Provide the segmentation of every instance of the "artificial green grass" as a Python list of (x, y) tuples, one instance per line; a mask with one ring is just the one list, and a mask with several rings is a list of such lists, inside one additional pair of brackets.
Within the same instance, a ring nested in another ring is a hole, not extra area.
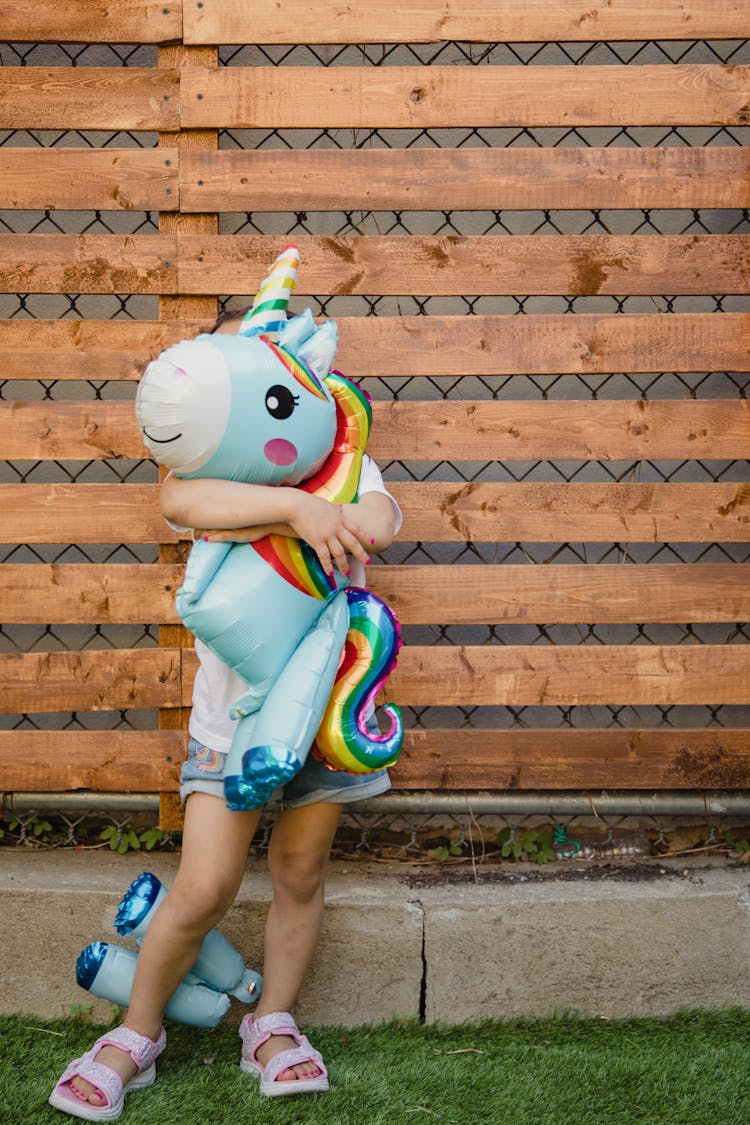
[[(742, 1008), (719, 1012), (685, 1012), (666, 1019), (603, 1020), (572, 1017), (452, 1027), (423, 1026), (410, 1020), (354, 1029), (307, 1029), (330, 1067), (332, 1088), (328, 1094), (271, 1100), (260, 1097), (254, 1079), (238, 1070), (240, 1041), (233, 1025), (207, 1031), (170, 1024), (168, 1050), (157, 1063), (158, 1079), (154, 1087), (127, 1096), (122, 1125), (251, 1125), (269, 1122), (279, 1125), (422, 1125), (433, 1123), (516, 1125), (750, 1125), (750, 1095), (747, 1078), (750, 1013)], [(48, 1093), (68, 1062), (89, 1047), (101, 1030), (79, 1020), (41, 1021), (34, 1017), (0, 1017), (0, 1122), (4, 1125), (46, 1125), (70, 1120), (47, 1105)]]

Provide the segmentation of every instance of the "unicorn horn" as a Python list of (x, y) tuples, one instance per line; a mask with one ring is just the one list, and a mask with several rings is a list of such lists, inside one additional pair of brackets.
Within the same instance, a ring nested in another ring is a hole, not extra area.
[(275, 340), (286, 325), (287, 316), (286, 312), (291, 293), (295, 285), (300, 258), (298, 247), (290, 245), (283, 250), (270, 267), (255, 298), (252, 308), (246, 313), (240, 325), (239, 335), (263, 335)]

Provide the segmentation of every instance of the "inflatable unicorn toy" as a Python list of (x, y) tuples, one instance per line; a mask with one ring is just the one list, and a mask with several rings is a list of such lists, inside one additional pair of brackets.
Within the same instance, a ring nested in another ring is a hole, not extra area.
[[(391, 725), (385, 734), (372, 734), (366, 725), (375, 697), (396, 662), (401, 632), (392, 611), (370, 591), (349, 587), (348, 578), (336, 573), (333, 587), (314, 552), (304, 541), (273, 534), (254, 543), (195, 542), (175, 601), (183, 623), (246, 682), (248, 688), (229, 712), (237, 724), (225, 771), (225, 796), (230, 809), (256, 808), (302, 767), (312, 742), (330, 767), (363, 774), (393, 764), (400, 751), (404, 733), (398, 708), (385, 707)], [(294, 485), (334, 503), (354, 502), (371, 421), (369, 398), (332, 368), (338, 341), (334, 321), (316, 325), (309, 309), (287, 321), (286, 308), (296, 277), (300, 253), (290, 246), (275, 260), (237, 334), (205, 334), (168, 348), (146, 368), (137, 393), (136, 412), (144, 441), (154, 458), (183, 478), (221, 478), (253, 483)]]
[[(204, 939), (197, 958), (190, 971), (180, 983), (167, 1004), (165, 1014), (174, 1021), (201, 1027), (215, 1027), (230, 1008), (230, 995), (247, 1004), (254, 1004), (261, 997), (262, 977), (246, 967), (240, 954), (217, 930), (211, 930)], [(96, 940), (80, 953), (76, 963), (77, 984), (92, 994), (123, 1006), (128, 1006), (138, 955), (134, 950)], [(167, 891), (155, 874), (144, 872), (134, 880), (119, 903), (115, 923), (117, 932), (135, 939), (139, 946)]]

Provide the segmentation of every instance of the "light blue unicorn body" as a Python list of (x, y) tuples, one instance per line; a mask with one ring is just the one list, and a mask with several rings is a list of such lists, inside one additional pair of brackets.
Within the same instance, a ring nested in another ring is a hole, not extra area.
[[(393, 665), (399, 644), (398, 625), (385, 604), (365, 591), (347, 594), (348, 579), (338, 573), (332, 588), (311, 548), (300, 541), (274, 535), (255, 543), (194, 543), (175, 604), (185, 625), (249, 685), (230, 713), (238, 722), (225, 770), (225, 795), (230, 808), (245, 809), (265, 803), (273, 791), (301, 769), (328, 705), (350, 623), (374, 652), (352, 714), (345, 714), (345, 742), (355, 754), (357, 773), (392, 764), (401, 749), (402, 729), (398, 710), (390, 708), (391, 730), (379, 738), (367, 731), (365, 709)], [(138, 391), (137, 414), (145, 442), (154, 456), (181, 477), (234, 479), (248, 483), (297, 485), (339, 504), (354, 501), (369, 427), (369, 404), (360, 390), (330, 370), (336, 347), (335, 325), (328, 321), (318, 329), (308, 311), (280, 326), (277, 343), (252, 322), (237, 335), (209, 334), (171, 347), (147, 368)]]

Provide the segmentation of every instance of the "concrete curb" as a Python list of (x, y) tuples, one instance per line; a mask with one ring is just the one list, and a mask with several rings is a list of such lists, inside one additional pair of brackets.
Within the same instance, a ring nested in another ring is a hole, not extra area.
[[(485, 869), (477, 886), (468, 872), (457, 884), (455, 871), (339, 863), (331, 867), (322, 940), (297, 1010), (302, 1022), (352, 1025), (403, 1015), (438, 1023), (570, 1011), (603, 1016), (664, 1015), (684, 1007), (750, 1006), (750, 897), (747, 871), (720, 866), (643, 869), (643, 878), (595, 878), (599, 871), (579, 869), (572, 881), (551, 870), (524, 875), (517, 869)], [(91, 1004), (94, 1019), (109, 1019), (109, 1005), (78, 988), (74, 976), (74, 961), (85, 944), (98, 939), (127, 944), (112, 928), (117, 902), (133, 877), (149, 868), (169, 886), (177, 866), (176, 855), (114, 855), (108, 852), (28, 852), (2, 849), (0, 864), (0, 1010), (48, 1017), (70, 1015), (72, 1005)], [(236, 902), (220, 929), (245, 954), (249, 966), (260, 968), (264, 919), (270, 898), (270, 884), (262, 862), (251, 860)], [(243, 1008), (237, 1003), (230, 1016), (240, 1018)]]

